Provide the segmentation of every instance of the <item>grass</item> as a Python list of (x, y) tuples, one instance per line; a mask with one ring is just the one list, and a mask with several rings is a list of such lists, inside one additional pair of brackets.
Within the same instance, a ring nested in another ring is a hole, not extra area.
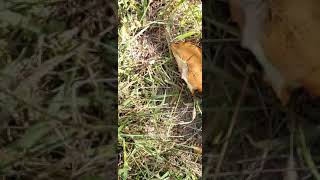
[[(227, 4), (222, 1), (205, 1), (203, 12), (204, 64), (203, 84), (206, 90), (203, 97), (203, 120), (204, 126), (203, 143), (204, 147), (203, 162), (203, 177), (210, 179), (313, 179), (319, 179), (319, 142), (315, 139), (319, 138), (319, 113), (320, 102), (319, 98), (312, 98), (302, 89), (295, 91), (288, 106), (282, 106), (269, 85), (263, 81), (261, 67), (257, 64), (255, 59), (250, 52), (240, 47), (239, 32), (235, 24), (231, 22)], [(248, 72), (248, 67), (255, 70)], [(299, 178), (293, 178), (296, 174)]]
[[(123, 179), (198, 179), (201, 175), (201, 153), (196, 151), (201, 147), (201, 115), (199, 98), (194, 101), (186, 85), (181, 79), (175, 62), (167, 46), (172, 42), (188, 40), (199, 44), (201, 37), (202, 18), (201, 7), (201, 2), (197, 0), (193, 1), (176, 0), (172, 1), (122, 0), (118, 2), (120, 23), (119, 30), (119, 73), (118, 77), (119, 85), (118, 89), (119, 99), (119, 130), (118, 139), (120, 152), (119, 157), (119, 176)], [(197, 114), (196, 119), (192, 121), (193, 112)]]
[[(109, 4), (104, 0), (81, 1), (77, 0), (13, 0), (0, 2), (0, 179), (77, 179), (81, 180), (112, 179), (117, 172), (121, 179), (282, 179), (286, 175), (298, 173), (300, 179), (319, 179), (319, 131), (320, 103), (319, 98), (313, 99), (301, 89), (294, 93), (293, 98), (288, 106), (282, 106), (269, 86), (262, 79), (261, 70), (251, 53), (239, 47), (239, 33), (234, 24), (230, 22), (227, 6), (221, 1), (204, 1), (203, 11), (199, 0), (118, 0), (118, 11), (115, 4)], [(177, 66), (168, 48), (169, 43), (187, 40), (203, 46), (204, 80), (204, 95), (193, 98), (179, 75)], [(253, 72), (246, 71), (249, 64)], [(118, 12), (119, 23), (114, 19)], [(198, 43), (204, 36), (203, 44)]]
[(72, 0), (59, 1), (51, 0), (44, 1), (30, 0), (21, 0), (17, 1), (0, 1), (0, 8), (0, 58), (0, 137), (0, 179), (103, 179), (112, 177), (116, 170), (110, 168), (113, 163), (116, 167), (117, 161), (115, 154), (117, 109), (117, 76), (116, 72), (117, 62), (117, 47), (116, 4), (106, 3), (102, 0), (94, 0), (89, 2)]

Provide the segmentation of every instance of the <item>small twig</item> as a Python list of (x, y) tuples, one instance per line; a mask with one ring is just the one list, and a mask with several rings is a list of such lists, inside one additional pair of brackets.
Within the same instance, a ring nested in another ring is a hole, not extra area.
[[(290, 153), (287, 162), (287, 167), (288, 169), (292, 169), (295, 168), (294, 148), (294, 137), (296, 129), (294, 128), (296, 127), (295, 122), (295, 118), (291, 118), (289, 124), (288, 124), (290, 132)], [(294, 170), (290, 170), (292, 171), (286, 171), (284, 175), (284, 180), (297, 180), (298, 178), (298, 173)]]
[(235, 28), (233, 28), (233, 27), (226, 24), (220, 22), (215, 19), (210, 18), (212, 19), (210, 19), (206, 17), (204, 17), (205, 21), (209, 22), (207, 23), (210, 24), (214, 25), (214, 26), (224, 30), (224, 31), (237, 37), (241, 36), (238, 34), (240, 34), (238, 30)]
[[(288, 171), (309, 171), (309, 169), (307, 168), (295, 168), (291, 169), (285, 168), (281, 168), (283, 169), (264, 169), (263, 171), (257, 170), (247, 171), (249, 170), (241, 171), (237, 171), (227, 172), (211, 174), (205, 177), (208, 179), (215, 177), (222, 177), (231, 176), (235, 176), (239, 177), (241, 175), (247, 175), (258, 172), (261, 174), (274, 173), (282, 173)], [(318, 169), (320, 169), (320, 166), (315, 167)]]
[(238, 160), (234, 163), (241, 164), (248, 163), (254, 161), (265, 161), (270, 160), (285, 159), (289, 157), (286, 155), (282, 155), (280, 156), (269, 156), (264, 158), (258, 157), (260, 158), (251, 158), (242, 160)]
[(304, 132), (300, 124), (298, 128), (301, 153), (310, 171), (313, 175), (316, 180), (320, 180), (320, 174), (318, 168), (315, 163), (312, 157), (310, 150), (307, 146), (305, 137)]
[(240, 41), (240, 39), (238, 38), (226, 38), (222, 39), (209, 39), (203, 40), (200, 42), (205, 43), (212, 43), (216, 44), (217, 43), (239, 43)]
[[(229, 145), (229, 141), (233, 131), (238, 115), (240, 107), (244, 97), (245, 97), (245, 91), (247, 87), (249, 79), (249, 75), (246, 75), (245, 80), (242, 86), (240, 95), (238, 100), (237, 103), (234, 113), (231, 120), (231, 123), (226, 136), (226, 140), (224, 144), (223, 145), (219, 160), (215, 170), (215, 174), (218, 174), (220, 171), (220, 167), (221, 169), (222, 162), (226, 153), (228, 145)], [(214, 176), (213, 180), (216, 180), (217, 178), (218, 177), (214, 175)]]
[(260, 167), (256, 169), (256, 172), (249, 175), (246, 179), (246, 180), (250, 180), (256, 178), (263, 170), (266, 160), (265, 160), (268, 154), (269, 150), (269, 148), (265, 148), (264, 152), (263, 152), (262, 156), (261, 160), (262, 159), (260, 163)]

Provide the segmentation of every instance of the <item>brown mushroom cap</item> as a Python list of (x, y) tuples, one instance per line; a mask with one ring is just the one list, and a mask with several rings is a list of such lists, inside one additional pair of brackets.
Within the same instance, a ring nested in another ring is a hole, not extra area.
[(194, 90), (196, 90), (202, 93), (202, 51), (199, 47), (195, 45), (190, 42), (182, 42), (180, 43), (175, 43), (171, 44), (171, 49), (175, 55), (180, 57), (180, 61), (181, 60), (187, 63), (188, 73), (186, 81), (193, 95)]

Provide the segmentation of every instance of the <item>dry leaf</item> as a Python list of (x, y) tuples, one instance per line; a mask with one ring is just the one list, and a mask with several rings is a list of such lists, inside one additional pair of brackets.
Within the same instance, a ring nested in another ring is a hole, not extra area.
[[(298, 0), (279, 0), (275, 1), (257, 0), (230, 0), (230, 10), (232, 14), (232, 18), (238, 23), (242, 31), (242, 45), (252, 51), (255, 56), (264, 69), (266, 78), (274, 89), (277, 95), (284, 104), (288, 103), (290, 96), (291, 89), (301, 86), (305, 88), (312, 94), (316, 96), (320, 96), (320, 78), (318, 78), (320, 74), (320, 53), (318, 46), (320, 39), (318, 32), (320, 32), (320, 1), (316, 0), (308, 0), (304, 1)], [(245, 20), (241, 20), (241, 13), (237, 12), (241, 8)], [(270, 14), (270, 19), (265, 15)]]
[(179, 43), (172, 43), (171, 45), (171, 49), (174, 56), (178, 65), (179, 72), (181, 73), (181, 77), (187, 84), (193, 96), (195, 91), (202, 93), (202, 50), (197, 46), (189, 42), (181, 42)]

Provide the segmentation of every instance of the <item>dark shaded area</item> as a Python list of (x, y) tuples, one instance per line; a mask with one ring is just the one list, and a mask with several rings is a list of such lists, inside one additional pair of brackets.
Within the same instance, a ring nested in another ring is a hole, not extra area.
[(117, 2), (101, 0), (85, 1), (69, 0), (65, 1), (0, 1), (0, 38), (0, 141), (0, 176), (4, 179), (117, 179), (117, 152), (116, 148), (117, 138), (117, 39)]
[[(282, 106), (271, 88), (263, 79), (262, 70), (252, 54), (239, 46), (240, 42), (239, 32), (235, 24), (231, 22), (227, 4), (219, 0), (211, 1), (203, 1), (203, 80), (204, 87), (203, 104), (203, 125), (204, 129), (203, 138), (204, 149), (203, 154), (203, 179), (282, 179), (287, 170), (289, 157), (293, 155), (299, 177), (308, 177), (313, 178), (310, 169), (306, 164), (305, 157), (308, 153), (303, 147), (301, 138), (303, 134), (315, 165), (319, 165), (319, 142), (315, 139), (319, 138), (320, 100), (309, 96), (303, 89), (299, 89), (294, 92), (288, 106)], [(248, 83), (243, 93), (244, 97), (239, 104), (239, 96), (247, 78)], [(255, 71), (247, 71), (248, 67)]]

